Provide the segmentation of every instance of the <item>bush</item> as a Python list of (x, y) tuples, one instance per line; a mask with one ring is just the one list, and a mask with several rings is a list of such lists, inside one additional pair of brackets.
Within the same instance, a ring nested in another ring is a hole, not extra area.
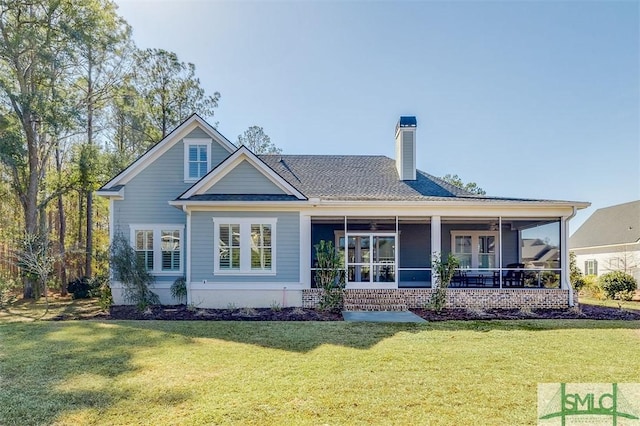
[(148, 272), (144, 263), (136, 254), (136, 253), (129, 243), (121, 234), (117, 234), (114, 238), (110, 250), (111, 255), (110, 258), (111, 265), (114, 272), (114, 278), (121, 282), (123, 286), (123, 296), (125, 301), (136, 305), (139, 311), (144, 311), (149, 305), (160, 304), (159, 296), (150, 289), (155, 280), (154, 276)]
[(0, 278), (0, 308), (12, 304), (17, 298), (17, 293), (19, 286), (14, 280), (10, 279), (4, 279)]
[(100, 282), (96, 280), (86, 277), (82, 277), (68, 283), (67, 288), (69, 293), (72, 293), (72, 299), (84, 299), (94, 297), (99, 295)]
[(629, 292), (637, 290), (637, 282), (632, 276), (621, 271), (613, 271), (600, 276), (599, 282), (608, 299), (615, 299), (617, 294), (621, 292)]
[(173, 298), (177, 300), (179, 304), (182, 304), (182, 301), (186, 302), (187, 298), (187, 290), (186, 281), (185, 277), (180, 277), (174, 281), (170, 288), (170, 291)]
[(584, 288), (587, 283), (586, 279), (583, 275), (578, 277), (572, 278), (571, 283), (573, 287), (575, 290), (580, 291)]
[(434, 254), (432, 261), (432, 269), (437, 287), (433, 293), (429, 303), (429, 307), (436, 312), (440, 312), (444, 309), (446, 302), (447, 288), (448, 288), (456, 270), (459, 266), (459, 260), (450, 253), (449, 252), (447, 259), (443, 261), (439, 254)]
[(321, 310), (337, 310), (342, 308), (344, 304), (344, 294), (345, 282), (344, 275), (341, 273), (342, 261), (339, 255), (336, 251), (331, 241), (322, 240), (314, 247), (316, 251), (317, 267), (315, 273), (316, 286), (324, 290), (319, 305)]
[(581, 293), (588, 297), (591, 297), (599, 300), (603, 300), (606, 298), (605, 293), (600, 284), (597, 276), (593, 275), (588, 275), (583, 278), (584, 284), (581, 289)]

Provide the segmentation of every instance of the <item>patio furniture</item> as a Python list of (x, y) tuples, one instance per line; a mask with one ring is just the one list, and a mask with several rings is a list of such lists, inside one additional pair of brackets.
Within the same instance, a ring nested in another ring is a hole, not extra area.
[(452, 278), (451, 283), (451, 287), (466, 287), (467, 285), (467, 277), (466, 273), (460, 270), (456, 270)]
[(524, 287), (524, 270), (525, 265), (521, 263), (513, 263), (506, 266), (507, 269), (509, 269), (503, 277), (503, 286), (508, 287)]

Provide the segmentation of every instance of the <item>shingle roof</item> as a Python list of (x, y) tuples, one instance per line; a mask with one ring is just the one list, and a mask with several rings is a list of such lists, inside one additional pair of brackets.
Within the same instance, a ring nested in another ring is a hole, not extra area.
[(428, 198), (470, 197), (474, 195), (422, 172), (417, 173), (417, 181), (403, 181), (399, 180), (394, 160), (384, 156), (343, 156), (321, 155), (259, 155), (261, 159), (278, 174), (308, 197), (316, 197), (326, 199), (355, 200), (418, 200)]
[(596, 210), (570, 238), (569, 244), (571, 248), (595, 247), (598, 246), (629, 243), (634, 243), (640, 241), (640, 200), (632, 202), (626, 203)]
[(320, 198), (328, 200), (344, 200), (415, 201), (465, 199), (492, 201), (506, 200), (521, 201), (546, 201), (482, 196), (468, 192), (427, 173), (417, 170), (416, 181), (401, 181), (398, 176), (395, 160), (385, 156), (327, 155), (259, 155), (258, 157), (289, 183), (309, 198)]

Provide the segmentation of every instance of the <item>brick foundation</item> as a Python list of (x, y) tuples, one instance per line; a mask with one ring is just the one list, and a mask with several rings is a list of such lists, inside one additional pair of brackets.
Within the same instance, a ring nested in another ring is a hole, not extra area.
[[(534, 309), (561, 309), (569, 307), (569, 290), (555, 289), (447, 289), (447, 297), (446, 308), (514, 309), (527, 308)], [(359, 299), (366, 295), (370, 296), (374, 295), (396, 305), (405, 305), (409, 308), (424, 308), (428, 303), (434, 290), (430, 289), (354, 289), (346, 290), (345, 303), (350, 299)], [(322, 289), (305, 289), (302, 295), (302, 301), (303, 307), (314, 308), (319, 305)], [(578, 302), (576, 294), (574, 301)]]

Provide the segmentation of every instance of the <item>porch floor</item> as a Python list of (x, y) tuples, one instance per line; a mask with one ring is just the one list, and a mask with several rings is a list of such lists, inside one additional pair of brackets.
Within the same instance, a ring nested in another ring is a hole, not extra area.
[(353, 322), (379, 322), (402, 323), (416, 323), (427, 322), (424, 319), (409, 311), (343, 311), (343, 315), (344, 321)]

